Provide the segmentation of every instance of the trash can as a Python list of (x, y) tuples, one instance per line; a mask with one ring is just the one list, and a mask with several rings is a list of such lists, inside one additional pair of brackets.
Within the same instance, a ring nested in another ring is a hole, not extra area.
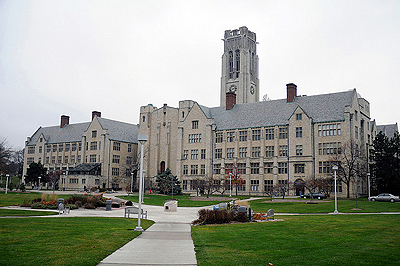
[(239, 205), (238, 212), (242, 212), (247, 213), (247, 207), (245, 206), (240, 206)]
[(58, 205), (59, 207), (60, 203), (64, 204), (64, 199), (62, 198), (60, 198), (58, 199), (57, 210), (59, 209)]
[(111, 211), (112, 209), (111, 208), (112, 204), (112, 200), (108, 199), (110, 200), (106, 200), (106, 211)]

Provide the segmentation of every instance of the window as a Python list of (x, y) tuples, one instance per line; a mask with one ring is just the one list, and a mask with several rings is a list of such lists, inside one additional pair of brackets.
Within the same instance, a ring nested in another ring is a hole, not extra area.
[(146, 117), (144, 115), (142, 118), (142, 122), (144, 123), (146, 121)]
[(82, 184), (86, 184), (86, 179), (82, 179)]
[(201, 134), (189, 134), (188, 141), (190, 143), (200, 143), (201, 141)]
[(265, 162), (264, 165), (264, 174), (273, 174), (273, 163), (271, 162)]
[(305, 173), (305, 165), (303, 164), (296, 164), (294, 165), (295, 169), (295, 173), (297, 174), (301, 173)]
[(228, 63), (229, 65), (228, 64), (229, 72), (229, 78), (233, 78), (233, 53), (231, 50), (229, 53), (229, 59)]
[(204, 164), (200, 166), (200, 175), (205, 175), (205, 165)]
[(244, 180), (243, 179), (242, 184), (241, 186), (237, 186), (237, 190), (240, 191), (245, 191), (246, 189), (246, 180)]
[(39, 151), (37, 152), (42, 153), (42, 146), (39, 146)]
[(97, 131), (92, 131), (92, 138), (96, 138), (97, 136)]
[(319, 173), (322, 174), (328, 173), (332, 173), (332, 169), (333, 163), (329, 161), (320, 161), (319, 164)]
[(119, 164), (120, 162), (120, 155), (113, 155), (112, 163), (116, 163)]
[(235, 149), (233, 148), (227, 148), (226, 154), (226, 158), (230, 159), (234, 158), (235, 153)]
[(222, 149), (215, 149), (215, 159), (221, 159), (222, 157)]
[(64, 163), (67, 164), (69, 163), (69, 159), (68, 156), (65, 156), (64, 159)]
[(57, 145), (53, 145), (53, 152), (57, 152)]
[(183, 165), (183, 175), (188, 175), (188, 165)]
[(119, 170), (121, 169), (117, 168), (112, 168), (112, 175), (115, 176), (119, 176)]
[(72, 143), (71, 148), (72, 151), (76, 151), (77, 147), (77, 144), (76, 143)]
[(258, 129), (256, 130), (252, 130), (252, 139), (253, 141), (260, 140), (261, 132), (262, 131)]
[(182, 188), (183, 190), (187, 190), (187, 180), (183, 180), (182, 183)]
[(288, 184), (288, 180), (278, 180), (278, 184), (281, 185), (287, 185)]
[(45, 163), (48, 164), (49, 164), (50, 160), (49, 161), (49, 157), (46, 157), (45, 159)]
[(216, 174), (221, 174), (221, 164), (214, 164), (213, 167), (213, 173)]
[(235, 133), (234, 131), (230, 131), (228, 132), (227, 133), (227, 142), (234, 142), (235, 140)]
[(287, 174), (287, 163), (280, 163), (282, 162), (278, 163), (278, 174)]
[(127, 165), (131, 165), (133, 162), (133, 157), (127, 156), (126, 163)]
[(288, 146), (286, 145), (281, 145), (283, 146), (279, 146), (279, 155), (280, 157), (284, 157), (288, 156)]
[(191, 165), (191, 175), (198, 175), (198, 165)]
[(251, 191), (259, 191), (259, 180), (250, 180), (251, 188), (250, 187)]
[(97, 142), (91, 142), (90, 146), (90, 150), (97, 150)]
[(250, 163), (251, 174), (259, 174), (259, 163)]
[(198, 120), (194, 120), (193, 122), (192, 120), (192, 129), (198, 129), (199, 120), (198, 122)]
[(302, 156), (303, 154), (303, 146), (301, 145), (296, 145), (296, 155), (298, 156)]
[(274, 156), (274, 146), (266, 146), (266, 152), (265, 156), (268, 158), (270, 158)]
[(302, 138), (302, 127), (296, 127), (296, 138)]
[(302, 114), (300, 113), (301, 114), (296, 114), (296, 120), (302, 120)]
[(259, 158), (260, 156), (260, 147), (252, 147), (252, 158)]
[(82, 147), (82, 143), (79, 143), (78, 150), (81, 151)]
[(117, 142), (113, 142), (113, 150), (116, 151), (120, 151), (121, 145), (121, 143)]
[(221, 132), (217, 133), (216, 134), (216, 143), (222, 143), (223, 141), (223, 133)]
[(28, 158), (27, 159), (27, 164), (29, 165), (34, 162), (34, 158), (30, 157)]
[(285, 128), (279, 128), (279, 139), (287, 139), (287, 127), (283, 127)]
[(183, 153), (183, 160), (187, 160), (188, 158), (188, 150), (184, 150)]
[(272, 193), (273, 191), (273, 180), (264, 180), (264, 191), (267, 193)]
[(128, 144), (128, 152), (132, 152), (132, 144)]
[(247, 156), (247, 147), (243, 147), (239, 148), (239, 158), (246, 158)]
[(319, 155), (328, 155), (337, 154), (341, 154), (341, 142), (333, 142), (331, 143), (319, 143), (318, 145), (319, 151)]
[(274, 138), (274, 129), (272, 128), (267, 129), (265, 130), (266, 134), (266, 138), (264, 139), (269, 140), (273, 140)]
[(71, 158), (71, 162), (72, 164), (75, 163), (75, 155), (72, 155)]
[(339, 123), (337, 124), (330, 124), (318, 125), (318, 135), (319, 137), (332, 136), (341, 135), (341, 124)]
[(78, 163), (81, 163), (81, 155), (78, 155)]
[(52, 160), (51, 163), (55, 164), (55, 156), (52, 156)]
[(233, 163), (226, 163), (225, 166), (225, 174), (229, 174), (234, 172), (234, 167)]
[(206, 159), (206, 149), (201, 149), (201, 159)]
[(70, 151), (70, 144), (66, 144), (65, 146), (65, 150), (66, 152)]
[(61, 152), (63, 151), (64, 145), (63, 144), (59, 144), (59, 148), (58, 151)]
[(49, 153), (51, 152), (51, 145), (46, 145), (46, 152)]
[(90, 163), (95, 163), (96, 161), (96, 155), (90, 155), (90, 159), (89, 157), (90, 161)]
[(69, 178), (70, 184), (77, 184), (78, 183), (78, 179), (76, 178), (71, 178), (70, 180)]
[(58, 158), (57, 163), (60, 164), (62, 163), (62, 156), (58, 156)]
[(247, 131), (239, 131), (239, 141), (247, 141)]
[(95, 179), (95, 185), (99, 185), (100, 184), (100, 180), (99, 179)]
[(237, 164), (238, 174), (246, 174), (246, 163), (239, 163)]
[(191, 159), (193, 160), (197, 160), (198, 158), (198, 149), (194, 149), (196, 150), (191, 150)]
[(239, 76), (240, 68), (240, 51), (238, 50), (236, 50), (236, 58), (235, 56), (236, 61), (234, 62), (236, 62), (235, 66), (236, 72), (236, 78), (240, 77)]
[(358, 139), (359, 137), (359, 131), (357, 126), (355, 126), (355, 139)]

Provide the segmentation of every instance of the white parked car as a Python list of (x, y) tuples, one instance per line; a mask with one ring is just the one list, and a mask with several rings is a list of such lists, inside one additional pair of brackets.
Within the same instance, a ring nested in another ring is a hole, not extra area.
[(399, 196), (395, 196), (391, 194), (386, 193), (382, 193), (377, 196), (372, 196), (367, 199), (370, 201), (379, 201), (394, 202), (398, 202), (400, 201), (400, 197)]

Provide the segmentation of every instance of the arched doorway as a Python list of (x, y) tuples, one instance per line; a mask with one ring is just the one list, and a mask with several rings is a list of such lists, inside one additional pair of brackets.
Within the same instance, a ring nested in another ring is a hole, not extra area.
[(294, 187), (296, 191), (296, 196), (300, 196), (304, 195), (305, 187), (305, 182), (304, 180), (299, 178), (300, 179), (295, 180), (294, 183)]
[(165, 161), (162, 161), (160, 164), (160, 174), (164, 173), (165, 171)]

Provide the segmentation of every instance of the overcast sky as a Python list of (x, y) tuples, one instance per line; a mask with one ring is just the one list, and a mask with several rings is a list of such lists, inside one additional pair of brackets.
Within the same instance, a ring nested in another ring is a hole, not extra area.
[(140, 106), (150, 104), (160, 107), (165, 103), (176, 108), (180, 100), (191, 99), (209, 107), (219, 106), (219, 97), (224, 30), (245, 26), (257, 34), (259, 62), (260, 96), (267, 94), (270, 99), (281, 99), (286, 97), (286, 83), (296, 83), (299, 95), (311, 95), (345, 91), (354, 88), (371, 103), (371, 118), (376, 119), (378, 124), (392, 124), (400, 121), (400, 1), (350, 1), (281, 1), (187, 1), (36, 1), (0, 0), (0, 138), (7, 138), (9, 144), (16, 148), (22, 148), (27, 137), (32, 135), (39, 127), (59, 125), (61, 115), (70, 115), (70, 123), (90, 122), (92, 110), (102, 111), (102, 117), (131, 123), (138, 123)]

